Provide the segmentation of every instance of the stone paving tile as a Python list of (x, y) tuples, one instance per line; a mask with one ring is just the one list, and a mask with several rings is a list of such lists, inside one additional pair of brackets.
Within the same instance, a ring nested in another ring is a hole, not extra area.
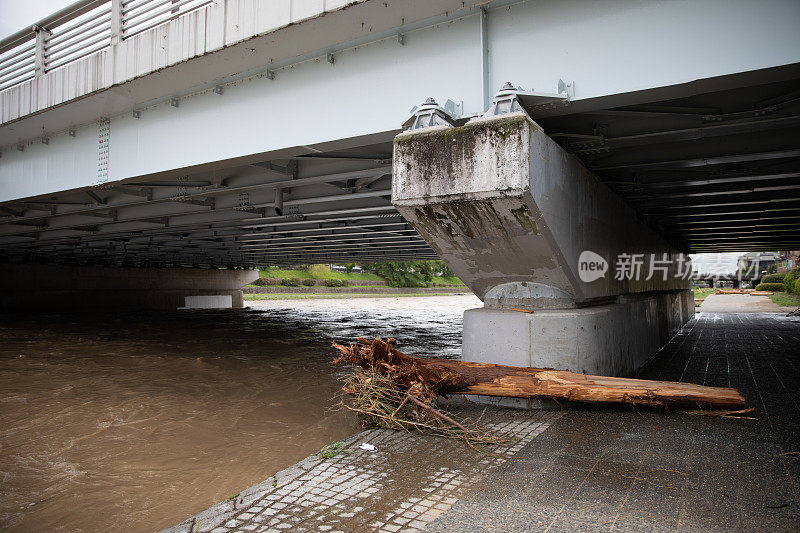
[(482, 484), (492, 488), (488, 493), (477, 490), (465, 495), (448, 512), (428, 526), (428, 531), (632, 531), (800, 531), (800, 411), (798, 397), (800, 383), (800, 320), (777, 314), (728, 314), (702, 313), (640, 370), (639, 377), (739, 388), (755, 411), (751, 420), (737, 420), (607, 406), (572, 406), (548, 431), (522, 448), (514, 459), (499, 466)]
[[(174, 532), (206, 532), (327, 531), (332, 533), (357, 531), (406, 532), (419, 531), (448, 511), (456, 501), (548, 428), (562, 413), (547, 410), (523, 411), (481, 406), (466, 402), (455, 407), (463, 416), (480, 417), (483, 424), (515, 438), (509, 443), (476, 451), (462, 442), (409, 432), (374, 430), (363, 432), (346, 441), (346, 452), (329, 459), (310, 457), (295, 466), (276, 475), (274, 483), (269, 480), (242, 493), (235, 501), (225, 502), (167, 531)], [(374, 445), (378, 450), (373, 453), (357, 448), (363, 441)]]

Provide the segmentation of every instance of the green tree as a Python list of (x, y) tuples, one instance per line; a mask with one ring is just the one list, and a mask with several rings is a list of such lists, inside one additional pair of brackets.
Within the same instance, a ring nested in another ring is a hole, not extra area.
[(440, 276), (451, 277), (455, 275), (442, 260), (425, 260), (423, 261), (402, 261), (374, 263), (367, 265), (362, 264), (362, 267), (387, 280), (389, 285), (395, 287), (422, 287), (431, 285), (434, 278)]
[(423, 276), (418, 269), (413, 268), (413, 264), (418, 262), (405, 262), (398, 261), (394, 262), (386, 262), (374, 263), (371, 270), (376, 274), (386, 279), (389, 285), (395, 287), (421, 287), (426, 282)]
[(783, 279), (784, 288), (785, 292), (790, 293), (794, 293), (796, 289), (795, 284), (795, 280), (800, 279), (800, 267), (796, 267), (788, 272)]

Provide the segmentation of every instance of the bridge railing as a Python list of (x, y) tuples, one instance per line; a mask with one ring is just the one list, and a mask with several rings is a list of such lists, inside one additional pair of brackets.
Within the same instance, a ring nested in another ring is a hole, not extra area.
[(29, 28), (20, 31), (0, 41), (0, 92), (115, 45), (121, 41), (173, 20), (182, 15), (211, 4), (215, 0), (81, 0), (40, 21)]
[(214, 0), (132, 0), (123, 3), (122, 14), (122, 39), (127, 38), (146, 31), (186, 13), (210, 4)]
[(111, 10), (109, 5), (101, 5), (79, 17), (61, 25), (54, 27), (42, 28), (39, 32), (44, 41), (44, 72), (49, 71), (86, 56), (110, 46), (111, 20)]
[(0, 90), (25, 82), (34, 77), (35, 71), (35, 43), (34, 39), (30, 39), (12, 48), (0, 56)]

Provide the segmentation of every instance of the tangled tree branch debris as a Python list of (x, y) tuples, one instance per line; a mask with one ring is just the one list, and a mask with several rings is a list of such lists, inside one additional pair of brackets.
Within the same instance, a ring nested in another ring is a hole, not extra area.
[(410, 390), (402, 388), (388, 378), (374, 371), (357, 368), (348, 375), (343, 389), (352, 398), (349, 403), (343, 403), (344, 407), (358, 413), (362, 423), (368, 427), (376, 427), (393, 429), (418, 430), (444, 437), (464, 440), (469, 444), (498, 444), (509, 441), (508, 437), (480, 425), (480, 421), (462, 418), (451, 413), (447, 414), (413, 395)]
[[(442, 421), (441, 414), (435, 412), (437, 397), (455, 393), (523, 398), (547, 398), (586, 402), (612, 402), (659, 407), (673, 406), (700, 409), (742, 409), (746, 407), (744, 397), (736, 390), (731, 388), (709, 387), (687, 383), (595, 376), (543, 368), (528, 368), (442, 359), (414, 358), (397, 350), (394, 337), (384, 341), (379, 337), (373, 340), (358, 337), (358, 343), (348, 345), (332, 344), (341, 353), (333, 364), (354, 364), (366, 372), (350, 380), (344, 390), (362, 401), (386, 401), (388, 410), (382, 420), (400, 417), (403, 411), (414, 407), (430, 411)], [(390, 394), (364, 397), (366, 389), (379, 385), (396, 387)], [(385, 428), (397, 422), (390, 419)]]

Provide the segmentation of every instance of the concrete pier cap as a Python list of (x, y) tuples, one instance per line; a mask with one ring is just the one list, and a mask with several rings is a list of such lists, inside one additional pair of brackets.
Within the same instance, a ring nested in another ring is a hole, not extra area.
[(465, 360), (553, 368), (608, 375), (623, 375), (635, 371), (692, 317), (695, 309), (687, 278), (688, 259), (639, 218), (636, 212), (574, 157), (549, 138), (513, 98), (513, 92), (505, 87), (486, 114), (458, 126), (440, 119), (434, 126), (409, 129), (394, 139), (392, 203), (446, 263), (484, 301), (484, 307), (465, 312), (462, 356)]

